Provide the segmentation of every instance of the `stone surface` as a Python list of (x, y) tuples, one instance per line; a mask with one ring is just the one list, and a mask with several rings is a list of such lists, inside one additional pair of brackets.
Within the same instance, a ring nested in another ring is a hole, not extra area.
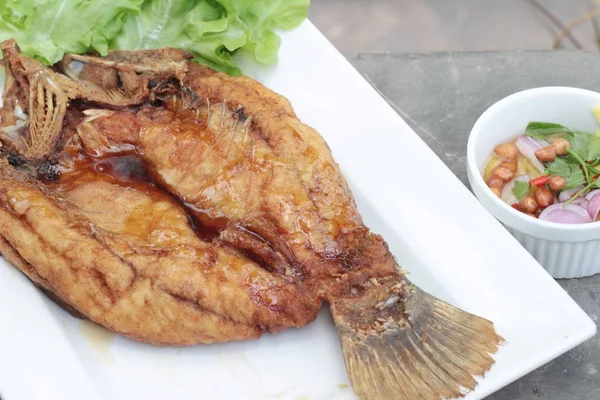
[[(355, 66), (458, 177), (469, 188), (464, 161), (468, 136), (471, 128), (481, 113), (493, 103), (514, 92), (534, 87), (555, 85), (572, 86), (600, 91), (600, 55), (593, 53), (568, 51), (558, 52), (525, 51), (521, 52), (474, 52), (394, 55), (396, 54), (354, 55), (348, 58)], [(597, 336), (488, 397), (487, 400), (600, 400), (600, 338)], [(560, 284), (597, 324), (600, 313), (600, 275), (592, 277), (568, 280), (558, 280)]]
[[(312, 0), (309, 18), (337, 48), (344, 52), (422, 52), (437, 51), (551, 49), (558, 28), (528, 0), (316, 0)], [(564, 26), (589, 10), (593, 5), (592, 0), (535, 0), (544, 7)], [(596, 49), (591, 22), (587, 22), (574, 29), (573, 34), (584, 49)], [(565, 45), (572, 48), (572, 43), (566, 41)]]

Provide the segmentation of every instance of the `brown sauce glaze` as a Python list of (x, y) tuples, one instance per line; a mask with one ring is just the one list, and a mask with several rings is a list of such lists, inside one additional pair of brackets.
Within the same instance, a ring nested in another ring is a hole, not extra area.
[(214, 215), (214, 213), (209, 210), (200, 209), (193, 205), (185, 202), (181, 202), (188, 215), (190, 220), (190, 224), (198, 236), (205, 241), (209, 241), (216, 237), (224, 229), (230, 224), (229, 219), (221, 215)]
[(92, 159), (89, 168), (93, 169), (96, 173), (101, 174), (108, 175), (114, 178), (121, 183), (143, 183), (148, 185), (155, 186), (152, 176), (144, 165), (141, 159), (134, 155), (130, 154)]
[(150, 196), (156, 201), (167, 201), (171, 202), (184, 211), (188, 217), (190, 227), (194, 230), (197, 236), (204, 241), (210, 241), (217, 237), (222, 230), (229, 225), (229, 220), (221, 216), (215, 216), (208, 210), (202, 210), (182, 201), (164, 188), (142, 159), (132, 152), (125, 152), (117, 155), (113, 154), (106, 157), (92, 157), (79, 151), (74, 157), (70, 167), (61, 173), (59, 179), (54, 182), (48, 182), (47, 185), (59, 191), (68, 191), (84, 182), (102, 180), (142, 192)]
[[(249, 231), (245, 227), (234, 224), (217, 210), (199, 208), (192, 204), (187, 203), (167, 190), (160, 179), (142, 159), (139, 152), (133, 145), (123, 145), (101, 155), (86, 153), (79, 140), (66, 142), (58, 164), (44, 165), (40, 172), (44, 174), (47, 185), (59, 191), (69, 191), (86, 182), (102, 180), (145, 193), (157, 202), (167, 200), (187, 214), (189, 227), (195, 232), (198, 238), (206, 242), (210, 242), (217, 239), (222, 244), (249, 260), (278, 275), (291, 277), (295, 273), (290, 261), (268, 241), (256, 232)], [(198, 111), (182, 108), (178, 101), (165, 101), (161, 107), (141, 108), (138, 115), (155, 123), (170, 123), (177, 121), (171, 128), (175, 134), (188, 135), (193, 131), (195, 140), (214, 141), (214, 134), (211, 129), (206, 129), (206, 123)], [(128, 143), (124, 139), (128, 131), (116, 125), (110, 118), (106, 118), (99, 128), (113, 135), (124, 133), (118, 142)], [(83, 118), (83, 112), (79, 109), (67, 122), (65, 129), (70, 132), (68, 136), (76, 138), (76, 131)], [(131, 219), (131, 225), (126, 228), (132, 233), (144, 228), (145, 210), (140, 210)], [(227, 232), (223, 237), (219, 237), (226, 228)]]
[[(150, 196), (155, 202), (166, 201), (170, 202), (183, 211), (188, 216), (188, 224), (198, 238), (206, 242), (210, 242), (216, 239), (223, 245), (230, 248), (238, 254), (274, 273), (291, 279), (294, 272), (288, 260), (272, 246), (270, 242), (255, 232), (250, 231), (241, 226), (236, 226), (228, 219), (215, 210), (205, 210), (183, 201), (166, 190), (157, 177), (136, 153), (129, 151), (118, 154), (113, 153), (103, 157), (93, 157), (80, 151), (71, 157), (68, 163), (69, 167), (62, 170), (57, 180), (46, 182), (46, 185), (58, 191), (70, 191), (83, 183), (101, 180), (142, 192)], [(144, 219), (147, 213), (144, 209), (136, 211), (126, 229), (130, 233), (138, 232), (143, 235)], [(218, 237), (227, 227), (228, 233), (223, 237)]]

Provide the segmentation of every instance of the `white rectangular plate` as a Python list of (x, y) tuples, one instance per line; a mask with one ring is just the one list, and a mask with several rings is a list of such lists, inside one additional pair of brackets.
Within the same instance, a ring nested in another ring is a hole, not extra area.
[[(564, 291), (481, 205), (397, 114), (308, 21), (299, 28), (284, 34), (278, 66), (266, 70), (247, 65), (245, 71), (290, 100), (300, 118), (324, 135), (356, 195), (358, 205), (367, 224), (386, 239), (402, 266), (411, 272), (411, 279), (427, 291), (461, 308), (494, 321), (498, 331), (507, 341), (496, 355), (496, 363), (467, 400), (480, 399), (593, 336), (596, 326)], [(157, 348), (132, 341), (73, 318), (45, 298), (15, 269), (4, 262), (0, 263), (0, 393), (4, 400), (27, 400), (234, 399), (347, 400), (355, 398), (349, 386), (335, 329), (325, 309), (312, 325), (251, 341), (186, 348)]]

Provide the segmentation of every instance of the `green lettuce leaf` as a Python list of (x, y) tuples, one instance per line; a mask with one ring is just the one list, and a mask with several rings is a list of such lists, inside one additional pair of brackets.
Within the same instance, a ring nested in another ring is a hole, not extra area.
[(241, 74), (233, 57), (239, 50), (248, 53), (260, 63), (271, 64), (276, 62), (280, 44), (279, 30), (296, 28), (306, 19), (311, 0), (74, 0), (0, 0), (0, 40), (14, 38), (26, 55), (33, 57), (48, 65), (55, 63), (67, 52), (82, 54), (93, 50), (103, 55), (111, 48), (126, 49), (153, 49), (168, 47), (183, 49), (193, 53), (196, 61), (231, 74)]
[(276, 62), (281, 40), (276, 31), (295, 28), (307, 18), (310, 0), (199, 0), (195, 1), (159, 0), (144, 0), (139, 14), (131, 14), (127, 16), (123, 29), (111, 42), (112, 47), (126, 49), (149, 49), (169, 46), (186, 50), (194, 54), (196, 61), (235, 75), (240, 74), (233, 57), (240, 49), (249, 52), (259, 63), (272, 64)]
[(65, 52), (84, 53), (93, 50), (103, 55), (107, 53), (109, 40), (121, 31), (125, 14), (132, 14), (137, 13), (143, 0), (6, 0), (0, 2), (0, 41), (14, 38), (25, 54), (37, 59), (47, 65), (51, 65), (61, 59)]
[(265, 64), (271, 64), (277, 62), (277, 56), (280, 43), (280, 38), (274, 31), (278, 29), (292, 29), (297, 26), (307, 17), (308, 9), (310, 4), (310, 0), (293, 0), (295, 1), (283, 0), (259, 1), (250, 2), (243, 0), (231, 1), (234, 3), (247, 3), (249, 6), (245, 13), (241, 14), (250, 30), (248, 49), (254, 52), (256, 60)]
[(135, 49), (152, 49), (169, 46), (174, 47), (190, 39), (185, 34), (185, 22), (187, 13), (191, 12), (195, 4), (191, 1), (171, 0), (144, 1), (138, 14), (131, 13), (126, 16), (123, 28), (113, 39), (111, 43), (111, 47), (128, 50)]

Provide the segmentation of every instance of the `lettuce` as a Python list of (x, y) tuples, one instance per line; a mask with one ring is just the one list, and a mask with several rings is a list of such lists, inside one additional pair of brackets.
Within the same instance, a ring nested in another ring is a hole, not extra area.
[(186, 50), (195, 55), (195, 61), (232, 74), (241, 74), (233, 57), (240, 50), (247, 52), (259, 62), (265, 64), (276, 63), (280, 40), (276, 31), (295, 28), (306, 19), (311, 0), (77, 0), (2, 0), (0, 4), (0, 40), (15, 38), (25, 54), (50, 65), (59, 60), (65, 52), (80, 53), (95, 51), (103, 55), (111, 48), (128, 49), (154, 49), (164, 47), (172, 47)]
[(25, 54), (37, 59), (45, 64), (50, 65), (61, 59), (64, 52), (83, 53), (93, 50), (103, 55), (107, 53), (109, 40), (121, 31), (124, 15), (137, 13), (143, 0), (1, 0), (0, 5), (0, 41), (14, 38)]

